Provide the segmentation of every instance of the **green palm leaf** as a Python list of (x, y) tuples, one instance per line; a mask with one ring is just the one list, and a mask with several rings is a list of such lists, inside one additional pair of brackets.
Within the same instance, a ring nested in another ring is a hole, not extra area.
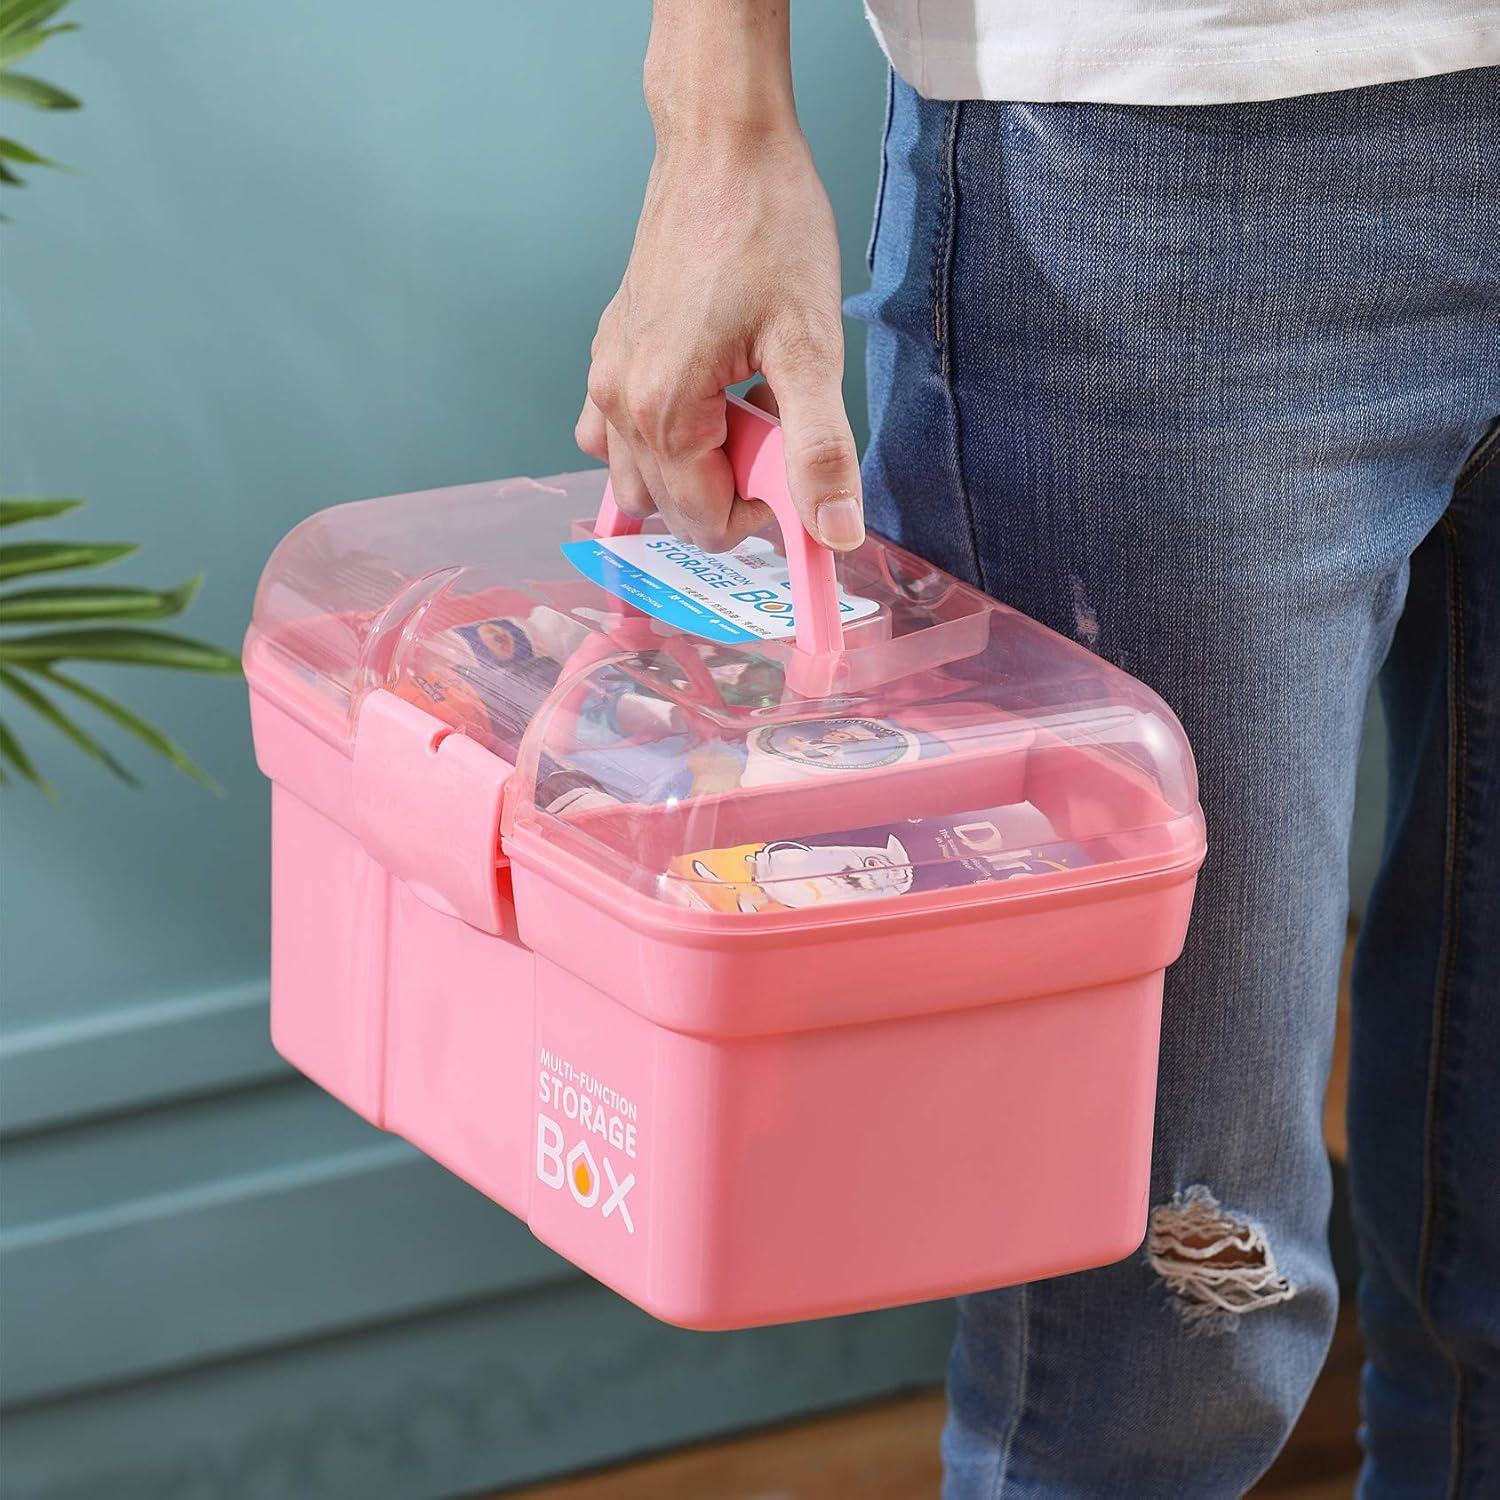
[(56, 167), (60, 164), (9, 138), (0, 137), (0, 158), (19, 162), (23, 164)]
[[(51, 28), (35, 27), (0, 35), (0, 69), (7, 69), (36, 50), (52, 37), (78, 29), (75, 23), (65, 23)], [(75, 99), (73, 107), (78, 107)]]
[(38, 78), (8, 71), (0, 71), (0, 99), (7, 99), (43, 110), (71, 110), (81, 107), (81, 101), (68, 92)]
[(7, 36), (19, 31), (32, 29), (41, 26), (66, 5), (70, 0), (0, 0), (0, 36)]
[(96, 689), (51, 667), (32, 668), (53, 685), (73, 694), (103, 714), (177, 768), (216, 794), (222, 794), (222, 788), (200, 768), (167, 736), (125, 706)]
[[(72, 660), (121, 663), (222, 675), (238, 674), (240, 664), (234, 655), (188, 637), (104, 622), (164, 620), (183, 613), (203, 582), (200, 574), (173, 589), (151, 589), (129, 585), (43, 586), (0, 592), (0, 627), (67, 626), (0, 638), (0, 687), (20, 700), (54, 730), (121, 779), (134, 780), (126, 768), (49, 693), (52, 688), (81, 701), (180, 770), (216, 791), (215, 783), (162, 732), (115, 699), (59, 670), (56, 664)], [(77, 110), (81, 102), (64, 88), (11, 69), (57, 36), (77, 29), (73, 23), (50, 24), (69, 0), (0, 0), (0, 99), (46, 110)], [(139, 550), (131, 543), (40, 541), (0, 546), (0, 580), (14, 580), (73, 570), (103, 568)], [(0, 498), (0, 527), (64, 516), (84, 503), (75, 498)], [(7, 723), (0, 721), (0, 785), (9, 784), (12, 772), (54, 796), (53, 791)], [(24, 186), (18, 168), (60, 165), (12, 138), (0, 136), (0, 184)]]
[(31, 498), (12, 497), (0, 499), (0, 528), (37, 519), (51, 518), (71, 512), (85, 505), (86, 501), (76, 498)]
[[(84, 703), (179, 770), (217, 793), (221, 788), (164, 733), (114, 698), (58, 669), (67, 660), (111, 662), (228, 675), (239, 673), (236, 656), (189, 637), (101, 622), (160, 620), (182, 613), (196, 596), (203, 578), (197, 574), (174, 589), (152, 589), (126, 585), (49, 585), (0, 591), (0, 626), (77, 626), (0, 636), (0, 684), (86, 753), (128, 781), (129, 771), (52, 697), (53, 688)], [(0, 546), (0, 578), (18, 579), (67, 569), (101, 567), (137, 550), (132, 544), (47, 541)], [(84, 503), (76, 498), (0, 498), (0, 527), (64, 515)], [(6, 766), (53, 794), (14, 734), (7, 729), (0, 747), (0, 784), (8, 781)]]
[(0, 137), (0, 165), (14, 185), (24, 185), (24, 180), (9, 169), (8, 162), (16, 162), (24, 165), (39, 166), (66, 172), (74, 170), (62, 163), (47, 157), (9, 138)]
[(137, 620), (161, 620), (181, 614), (192, 601), (202, 584), (203, 575), (199, 573), (175, 589), (165, 591), (125, 586), (90, 586), (29, 589), (0, 595), (0, 624), (68, 623), (126, 617)]
[(83, 752), (101, 764), (120, 780), (132, 785), (138, 785), (136, 778), (102, 745), (72, 720), (41, 691), (15, 673), (0, 666), (0, 684), (25, 703), (51, 726), (70, 740)]
[(0, 760), (10, 764), (23, 778), (39, 788), (52, 800), (56, 801), (56, 794), (50, 783), (37, 770), (18, 740), (5, 722), (0, 719)]
[(32, 542), (0, 545), (0, 579), (23, 576), (36, 573), (106, 566), (139, 550), (137, 544), (121, 543), (54, 542)]
[(82, 660), (123, 663), (236, 676), (240, 670), (238, 657), (205, 643), (164, 632), (119, 628), (98, 628), (46, 632), (0, 641), (0, 661), (21, 666), (67, 660)]

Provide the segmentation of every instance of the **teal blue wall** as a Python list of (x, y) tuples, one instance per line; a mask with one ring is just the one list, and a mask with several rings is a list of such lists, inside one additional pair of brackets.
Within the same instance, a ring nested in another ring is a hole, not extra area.
[[(3, 471), (10, 492), (86, 494), (93, 506), (71, 529), (143, 540), (147, 553), (120, 575), (174, 581), (203, 565), (210, 581), (192, 623), (222, 642), (242, 633), (258, 569), (277, 538), (310, 511), (337, 500), (502, 475), (587, 466), (570, 439), (594, 325), (628, 253), (651, 146), (638, 80), (648, 6), (597, 0), (452, 0), (422, 8), (387, 0), (75, 0), (82, 32), (49, 44), (41, 69), (85, 98), (83, 114), (46, 117), (8, 107), (5, 130), (78, 167), (78, 177), (39, 174), (15, 199), (3, 237)], [(258, 976), (265, 967), (264, 793), (251, 766), (242, 696), (235, 686), (164, 677), (134, 681), (132, 696), (179, 732), (230, 791), (216, 804), (154, 770), (141, 797), (104, 786), (73, 751), (57, 752), (62, 811), (23, 797), (6, 802), (10, 836), (28, 849), (28, 878), (5, 893), (12, 1022), (37, 1022)], [(852, 2), (800, 7), (804, 116), (841, 213), (849, 278), (861, 276), (883, 98), (879, 55)], [(56, 946), (82, 920), (90, 942)], [(863, 406), (855, 359), (850, 402)]]
[[(498, 1208), (286, 1073), (265, 1041), (267, 795), (253, 766), (239, 685), (118, 670), (98, 674), (180, 737), (227, 788), (217, 800), (121, 746), (147, 780), (139, 793), (107, 784), (77, 754), (11, 715), (60, 788), (58, 808), (24, 792), (5, 795), (0, 1123), (4, 1130), (0, 1358), (6, 1495), (422, 1497), (475, 1489), (934, 1378), (951, 1317), (943, 1306), (741, 1336), (701, 1337), (662, 1328), (562, 1265)], [(87, 101), (76, 117), (8, 111), (0, 130), (77, 167), (12, 195), (0, 245), (4, 484), (11, 493), (85, 494), (92, 508), (67, 531), (143, 541), (121, 578), (174, 581), (203, 566), (210, 579), (190, 627), (226, 644), (241, 635), (259, 567), (277, 538), (312, 510), (344, 498), (583, 465), (570, 440), (593, 326), (626, 257), (651, 146), (638, 80), (647, 6), (596, 1), (449, 0), (426, 8), (384, 0), (77, 0), (79, 33), (50, 44), (38, 69)], [(851, 278), (860, 274), (883, 100), (879, 57), (852, 3), (803, 6), (798, 25), (806, 124), (837, 199)]]

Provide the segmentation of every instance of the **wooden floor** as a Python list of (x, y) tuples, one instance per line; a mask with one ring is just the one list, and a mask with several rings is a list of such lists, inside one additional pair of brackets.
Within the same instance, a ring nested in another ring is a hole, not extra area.
[[(943, 1397), (935, 1392), (885, 1402), (833, 1416), (703, 1446), (585, 1476), (511, 1493), (511, 1500), (753, 1500), (932, 1500), (938, 1493), (940, 1470), (937, 1445), (943, 1418)], [(1352, 1317), (1341, 1323), (1329, 1361), (1293, 1439), (1266, 1479), (1252, 1494), (1262, 1500), (1349, 1500), (1358, 1463), (1355, 1433), (1360, 1348)]]
[[(944, 1409), (942, 1394), (931, 1392), (878, 1403), (832, 1416), (711, 1443), (583, 1476), (509, 1492), (509, 1500), (930, 1500), (938, 1494), (940, 1468), (937, 1447)], [(1264, 1481), (1251, 1493), (1260, 1500), (1349, 1500), (1359, 1460), (1356, 1438), (1361, 1347), (1351, 1306), (1345, 1306), (1326, 1367), (1290, 1443)], [(1330, 1152), (1339, 1160), (1346, 1155), (1344, 1108), (1347, 1091), (1347, 953), (1338, 1040), (1325, 1120)]]

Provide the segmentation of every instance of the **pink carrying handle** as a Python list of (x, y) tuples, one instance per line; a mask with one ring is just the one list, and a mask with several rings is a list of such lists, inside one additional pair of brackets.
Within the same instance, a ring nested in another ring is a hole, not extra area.
[[(844, 649), (833, 554), (812, 539), (796, 510), (786, 484), (784, 452), (779, 421), (738, 396), (726, 392), (727, 450), (738, 495), (763, 500), (771, 509), (781, 529), (792, 594), (796, 643), (801, 652), (817, 655)], [(607, 483), (594, 530), (598, 538), (632, 535), (640, 531), (642, 523), (619, 510)]]

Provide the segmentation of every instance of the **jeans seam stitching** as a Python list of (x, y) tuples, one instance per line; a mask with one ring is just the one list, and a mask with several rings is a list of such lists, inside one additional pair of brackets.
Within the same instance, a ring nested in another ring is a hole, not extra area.
[(895, 79), (894, 69), (888, 69), (887, 80), (885, 117), (881, 135), (880, 163), (874, 212), (870, 234), (866, 250), (867, 272), (873, 273), (889, 172), (888, 149), (894, 111)]
[(1008, 1479), (1015, 1441), (1025, 1409), (1029, 1374), (1030, 1327), (1029, 1308), (1030, 1286), (1023, 1283), (1017, 1291), (1020, 1310), (1020, 1332), (1014, 1410), (1002, 1441), (1000, 1459), (991, 1493), (991, 1500), (1001, 1500)]
[(962, 427), (957, 396), (953, 383), (952, 348), (952, 261), (956, 245), (959, 202), (958, 177), (958, 141), (963, 108), (962, 100), (950, 103), (942, 150), (940, 182), (942, 195), (942, 224), (933, 271), (933, 329), (939, 360), (939, 371), (951, 418), (952, 458), (953, 478), (966, 525), (971, 575), (983, 589), (986, 583), (978, 540), (976, 519), (966, 483), (963, 460)]
[(1433, 1037), (1429, 1053), (1428, 1082), (1424, 1121), (1424, 1166), (1423, 1205), (1416, 1278), (1416, 1301), (1427, 1332), (1454, 1372), (1455, 1396), (1450, 1443), (1451, 1470), (1444, 1500), (1458, 1500), (1466, 1445), (1463, 1416), (1465, 1385), (1462, 1366), (1437, 1331), (1431, 1309), (1430, 1288), (1439, 1204), (1437, 1130), (1447, 1015), (1457, 958), (1459, 920), (1456, 892), (1464, 813), (1462, 790), (1465, 762), (1465, 726), (1461, 689), (1461, 670), (1464, 658), (1462, 623), (1462, 579), (1456, 525), (1446, 513), (1439, 523), (1446, 534), (1449, 608), (1448, 667), (1449, 671), (1448, 834), (1445, 848), (1442, 927), (1433, 1001)]
[(933, 336), (939, 360), (939, 368), (946, 387), (949, 374), (949, 357), (946, 339), (949, 310), (947, 304), (951, 282), (949, 260), (955, 204), (953, 174), (958, 106), (949, 104), (942, 141), (939, 177), (941, 220), (932, 263), (930, 292)]
[(1497, 419), (1475, 447), (1463, 465), (1455, 482), (1453, 494), (1456, 496), (1468, 490), (1500, 457), (1500, 419)]

